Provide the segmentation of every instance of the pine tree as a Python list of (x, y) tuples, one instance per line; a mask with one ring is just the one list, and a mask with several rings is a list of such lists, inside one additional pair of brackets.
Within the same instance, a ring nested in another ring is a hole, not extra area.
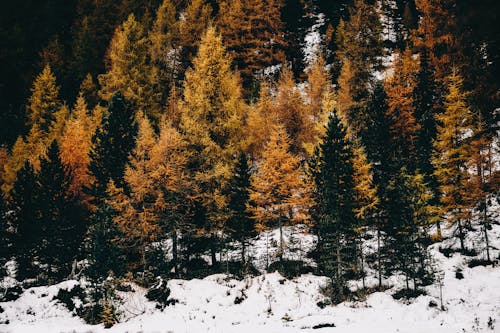
[(113, 95), (109, 104), (107, 113), (103, 118), (101, 124), (92, 138), (92, 147), (89, 153), (90, 157), (89, 172), (92, 178), (92, 183), (88, 193), (98, 200), (104, 198), (109, 181), (113, 180), (117, 186), (123, 186), (124, 183), (123, 178), (125, 167), (128, 160), (128, 156), (133, 147), (137, 128), (134, 113), (129, 104), (119, 92)]
[(283, 260), (285, 245), (283, 235), (283, 227), (292, 224), (307, 222), (309, 218), (308, 213), (310, 202), (309, 189), (305, 182), (298, 157), (290, 153), (291, 143), (284, 127), (276, 124), (262, 154), (262, 159), (255, 174), (251, 178), (251, 184), (250, 199), (252, 203), (252, 210), (254, 218), (257, 222), (257, 229), (261, 231), (278, 226), (280, 232), (279, 253), (280, 261)]
[(318, 235), (318, 262), (321, 272), (330, 278), (333, 290), (331, 296), (336, 302), (342, 302), (347, 295), (346, 276), (351, 269), (356, 266), (356, 231), (357, 225), (355, 215), (355, 191), (352, 147), (347, 138), (346, 131), (338, 117), (335, 110), (329, 119), (325, 135), (321, 143), (316, 147), (314, 155), (310, 163), (310, 172), (315, 186), (313, 191), (316, 228)]
[(132, 13), (125, 22), (116, 29), (115, 33), (108, 49), (109, 65), (109, 69), (106, 73), (99, 76), (99, 82), (101, 86), (100, 95), (105, 101), (110, 101), (112, 96), (118, 91), (129, 101), (134, 109), (143, 111), (154, 121), (158, 121), (160, 117), (160, 96), (153, 84), (155, 81), (151, 64), (149, 58), (149, 41), (145, 30), (141, 23), (137, 22), (134, 15)]
[(54, 120), (54, 114), (61, 108), (61, 102), (59, 99), (59, 87), (56, 83), (56, 79), (49, 65), (46, 65), (41, 73), (36, 77), (31, 90), (32, 95), (29, 99), (29, 103), (27, 107), (27, 117), (28, 119), (27, 124), (30, 126), (37, 124), (43, 132), (47, 132), (51, 124)]
[(45, 267), (46, 277), (50, 279), (60, 279), (70, 275), (72, 261), (77, 258), (85, 229), (84, 224), (84, 212), (72, 196), (68, 195), (70, 182), (60, 158), (60, 152), (57, 142), (53, 141), (48, 150), (47, 157), (42, 159), (38, 181), (38, 193), (37, 197), (39, 210), (39, 220), (41, 231), (40, 261)]
[(21, 281), (27, 278), (35, 278), (37, 270), (34, 266), (34, 261), (38, 259), (38, 252), (40, 233), (40, 224), (38, 218), (38, 184), (36, 175), (32, 167), (29, 162), (25, 162), (24, 166), (18, 171), (16, 180), (10, 194), (10, 200), (7, 205), (12, 212), (9, 218), (9, 222), (15, 230), (14, 247), (17, 269), (16, 278)]
[(468, 176), (466, 165), (470, 157), (470, 145), (467, 139), (468, 132), (471, 130), (469, 126), (471, 116), (469, 107), (467, 103), (467, 93), (463, 89), (463, 81), (460, 75), (455, 71), (449, 76), (448, 93), (446, 97), (444, 113), (437, 115), (438, 124), (437, 131), (437, 137), (434, 143), (435, 150), (432, 161), (435, 168), (435, 175), (439, 182), (439, 187), (442, 194), (440, 198), (441, 206), (441, 213), (450, 223), (458, 229), (458, 234), (462, 251), (465, 251), (465, 231), (464, 222), (468, 218), (471, 207), (467, 201), (468, 186), (467, 182)]
[(228, 196), (229, 198), (228, 206), (230, 213), (230, 218), (228, 219), (226, 227), (232, 239), (237, 240), (241, 245), (241, 257), (242, 263), (246, 262), (246, 250), (248, 243), (248, 239), (255, 234), (255, 226), (249, 210), (250, 190), (250, 169), (247, 157), (245, 153), (241, 153), (235, 167), (235, 171), (230, 183)]

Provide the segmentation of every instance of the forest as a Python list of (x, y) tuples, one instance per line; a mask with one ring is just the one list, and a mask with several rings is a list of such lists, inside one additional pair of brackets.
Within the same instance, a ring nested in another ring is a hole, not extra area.
[[(249, 250), (257, 236), (274, 230), (279, 235), (272, 255), (266, 255), (265, 271), (277, 271), (289, 279), (307, 272), (329, 278), (324, 292), (333, 305), (385, 289), (388, 278), (401, 275), (406, 283), (399, 296), (416, 297), (440, 276), (427, 247), (448, 237), (455, 239), (463, 256), (480, 256), (478, 265), (495, 265), (498, 261), (490, 233), (499, 220), (500, 160), (499, 156), (500, 74), (500, 3), (493, 0), (465, 1), (443, 0), (47, 0), (5, 2), (0, 15), (0, 187), (0, 277), (12, 276), (20, 285), (2, 296), (11, 296), (26, 288), (54, 284), (82, 277), (89, 283), (80, 292), (83, 303), (77, 312), (88, 323), (110, 327), (117, 323), (116, 292), (129, 280), (149, 290), (147, 297), (164, 307), (172, 303), (168, 289), (157, 280), (202, 278), (219, 272), (238, 277), (260, 274)], [(315, 247), (307, 253), (297, 251), (304, 233), (315, 235)], [(364, 285), (368, 270), (375, 273), (376, 286)], [(466, 238), (479, 228), (481, 237), (471, 245)], [(362, 280), (362, 287), (350, 288), (350, 280)]]

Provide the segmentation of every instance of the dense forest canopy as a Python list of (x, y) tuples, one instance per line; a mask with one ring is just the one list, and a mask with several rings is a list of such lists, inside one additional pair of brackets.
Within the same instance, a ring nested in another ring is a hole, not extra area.
[[(436, 275), (426, 246), (442, 238), (442, 228), (452, 228), (463, 253), (484, 251), (487, 262), (491, 262), (488, 232), (499, 214), (492, 209), (499, 192), (498, 140), (500, 100), (500, 27), (498, 23), (499, 1), (409, 0), (52, 0), (5, 2), (0, 13), (0, 106), (1, 264), (14, 259), (17, 281), (29, 280), (39, 284), (61, 281), (80, 269), (93, 285), (86, 320), (111, 325), (116, 321), (107, 276), (130, 277), (149, 287), (156, 276), (189, 278), (224, 271), (242, 275), (256, 272), (246, 248), (257, 234), (273, 229), (280, 233), (276, 258), (268, 258), (267, 268), (294, 275), (302, 270), (304, 262), (287, 257), (295, 244), (282, 234), (291, 226), (301, 226), (317, 237), (316, 249), (307, 255), (315, 261), (314, 273), (329, 277), (332, 303), (355, 297), (347, 281), (365, 278), (367, 266), (377, 272), (379, 290), (385, 279), (397, 273), (405, 278), (407, 291), (428, 284)], [(483, 238), (473, 250), (465, 242), (473, 220), (479, 222)], [(238, 247), (240, 260), (221, 264), (221, 252)], [(375, 255), (365, 255), (364, 241), (377, 238)], [(165, 254), (164, 243), (171, 244), (171, 258)]]

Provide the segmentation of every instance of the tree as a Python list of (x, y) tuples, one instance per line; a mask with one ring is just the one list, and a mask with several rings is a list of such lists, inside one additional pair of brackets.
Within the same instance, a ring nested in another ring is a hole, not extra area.
[(285, 128), (281, 125), (276, 125), (271, 133), (269, 140), (266, 145), (256, 172), (250, 179), (251, 183), (250, 197), (253, 216), (257, 223), (257, 230), (261, 231), (274, 227), (278, 227), (280, 232), (279, 253), (280, 261), (283, 260), (285, 245), (283, 237), (283, 226), (309, 221), (308, 210), (310, 203), (309, 189), (305, 182), (299, 160), (290, 150), (291, 143)]
[(93, 118), (88, 109), (82, 93), (80, 93), (73, 110), (71, 116), (68, 120), (64, 129), (64, 133), (61, 139), (61, 160), (67, 171), (71, 180), (69, 186), (69, 194), (83, 202), (88, 200), (83, 191), (84, 188), (90, 186), (91, 181), (88, 169), (90, 158), (89, 154), (92, 143), (92, 136), (94, 135), (97, 125), (93, 122)]
[(17, 271), (16, 276), (19, 281), (36, 276), (37, 269), (34, 265), (35, 260), (38, 259), (38, 250), (40, 235), (40, 224), (38, 218), (38, 186), (36, 174), (29, 162), (25, 162), (23, 167), (18, 171), (16, 180), (10, 194), (10, 200), (7, 205), (11, 211), (9, 221), (15, 230), (15, 236), (14, 240), (15, 248), (15, 254), (17, 265)]
[(124, 183), (123, 178), (125, 167), (128, 160), (128, 155), (134, 146), (137, 129), (134, 113), (130, 105), (120, 93), (115, 93), (112, 98), (108, 106), (108, 112), (104, 116), (101, 123), (92, 138), (92, 147), (89, 154), (90, 158), (89, 173), (92, 178), (92, 183), (88, 191), (95, 199), (99, 200), (105, 197), (107, 187), (110, 180), (113, 180), (117, 186), (123, 186)]
[(255, 225), (249, 210), (250, 192), (250, 169), (247, 157), (245, 153), (241, 153), (236, 164), (234, 174), (230, 182), (228, 198), (229, 196), (228, 208), (230, 213), (230, 217), (227, 222), (226, 228), (231, 236), (231, 238), (237, 240), (241, 245), (241, 257), (242, 263), (246, 263), (245, 251), (248, 243), (248, 239), (255, 234)]
[[(198, 184), (198, 199), (207, 213), (207, 225), (201, 226), (201, 233), (215, 241), (217, 230), (221, 229), (221, 224), (225, 219), (222, 213), (225, 209), (227, 202), (224, 192), (230, 178), (234, 163), (234, 157), (239, 151), (245, 105), (241, 96), (241, 89), (238, 77), (230, 69), (230, 60), (222, 44), (221, 38), (213, 28), (209, 28), (203, 38), (197, 55), (193, 62), (193, 68), (187, 71), (184, 86), (184, 96), (180, 106), (182, 115), (180, 129), (187, 141), (191, 152), (190, 170), (194, 181)], [(212, 245), (212, 258), (215, 264), (215, 249)]]
[(56, 83), (56, 79), (49, 65), (46, 65), (41, 73), (36, 77), (31, 90), (32, 95), (29, 99), (29, 103), (27, 107), (27, 117), (28, 119), (27, 124), (30, 126), (37, 124), (43, 132), (48, 132), (50, 126), (54, 119), (54, 114), (61, 108), (61, 102), (59, 99), (59, 87)]
[(448, 92), (446, 96), (444, 113), (437, 115), (438, 126), (437, 131), (437, 137), (434, 143), (435, 150), (432, 161), (435, 168), (435, 175), (439, 182), (439, 187), (442, 194), (440, 198), (441, 206), (441, 213), (451, 224), (457, 228), (462, 251), (466, 251), (464, 242), (465, 236), (464, 221), (469, 217), (470, 207), (467, 197), (468, 187), (467, 181), (468, 175), (466, 165), (470, 157), (470, 145), (467, 138), (471, 129), (469, 124), (471, 116), (469, 107), (467, 103), (467, 93), (463, 89), (463, 80), (455, 69), (449, 77)]
[(405, 51), (396, 54), (396, 59), (393, 66), (393, 73), (385, 80), (385, 88), (388, 103), (387, 116), (390, 122), (390, 129), (392, 136), (393, 146), (395, 150), (396, 158), (401, 159), (406, 166), (414, 165), (416, 150), (416, 138), (420, 127), (415, 118), (414, 95), (416, 87), (416, 76), (418, 69), (418, 64), (415, 60), (410, 49), (406, 47)]
[(0, 196), (0, 277), (5, 277), (5, 271), (4, 267), (5, 263), (9, 260), (12, 253), (11, 237), (9, 228), (10, 229), (6, 214), (7, 214), (7, 208), (3, 196)]
[(38, 193), (37, 197), (39, 210), (39, 221), (41, 229), (40, 263), (44, 265), (44, 272), (49, 281), (53, 279), (57, 280), (68, 276), (71, 271), (72, 262), (80, 252), (80, 247), (85, 229), (84, 222), (84, 212), (77, 203), (74, 197), (68, 194), (70, 182), (60, 158), (60, 152), (57, 142), (53, 141), (48, 150), (47, 157), (42, 159), (38, 181)]
[(235, 65), (241, 73), (244, 87), (248, 92), (254, 83), (255, 77), (264, 77), (266, 70), (270, 70), (273, 75), (272, 67), (285, 63), (285, 50), (287, 45), (283, 30), (284, 26), (281, 17), (281, 11), (283, 4), (281, 0), (274, 0), (268, 1), (259, 0), (255, 1), (223, 1), (220, 8), (218, 24), (225, 44), (235, 60)]
[(110, 102), (112, 95), (119, 91), (131, 104), (134, 109), (143, 111), (154, 121), (159, 121), (160, 115), (160, 96), (153, 84), (155, 81), (151, 64), (149, 58), (149, 41), (145, 30), (141, 23), (137, 22), (134, 15), (132, 13), (125, 22), (116, 29), (115, 33), (108, 49), (109, 65), (109, 70), (98, 77), (101, 88), (99, 93), (102, 99)]
[(428, 226), (435, 221), (434, 210), (430, 204), (432, 194), (423, 182), (423, 176), (417, 173), (413, 175), (403, 166), (399, 171), (389, 182), (387, 189), (387, 196), (391, 203), (388, 213), (388, 222), (384, 227), (386, 235), (385, 241), (386, 261), (386, 273), (401, 272), (405, 277), (407, 290), (409, 290), (409, 281), (413, 280), (415, 290), (427, 280), (429, 273), (429, 256), (427, 252), (427, 234)]
[(351, 268), (356, 266), (356, 231), (357, 225), (355, 215), (355, 191), (352, 147), (347, 138), (346, 131), (335, 111), (330, 116), (325, 135), (321, 143), (316, 147), (314, 155), (310, 164), (310, 171), (314, 185), (313, 196), (315, 203), (314, 214), (318, 236), (318, 262), (321, 272), (330, 278), (333, 289), (331, 297), (338, 302), (342, 302), (348, 291), (346, 284), (346, 277)]
[(379, 14), (376, 6), (369, 5), (365, 0), (356, 0), (349, 11), (349, 20), (346, 24), (343, 40), (343, 47), (340, 54), (343, 58), (341, 60), (342, 64), (342, 68), (339, 79), (339, 99), (338, 109), (340, 116), (348, 122), (352, 131), (352, 135), (359, 136), (361, 131), (365, 130), (368, 116), (367, 111), (367, 105), (371, 91), (374, 87), (375, 83), (374, 73), (381, 68), (380, 58), (382, 54), (381, 39), (381, 25), (379, 19)]

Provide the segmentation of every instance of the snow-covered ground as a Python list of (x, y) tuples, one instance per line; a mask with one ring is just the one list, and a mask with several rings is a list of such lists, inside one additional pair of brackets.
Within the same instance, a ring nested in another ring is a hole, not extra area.
[[(107, 330), (101, 325), (95, 326), (87, 325), (79, 318), (71, 314), (64, 306), (53, 299), (60, 288), (69, 289), (79, 282), (67, 281), (50, 287), (37, 287), (26, 290), (19, 299), (11, 302), (0, 303), (0, 332), (51, 332), (172, 332), (176, 333), (207, 332), (269, 333), (282, 332), (450, 332), (500, 332), (500, 267), (467, 267), (467, 261), (471, 259), (455, 252), (448, 258), (438, 251), (439, 247), (457, 246), (456, 240), (451, 238), (430, 247), (430, 251), (444, 275), (442, 292), (445, 311), (429, 304), (440, 304), (438, 284), (425, 287), (428, 295), (419, 297), (409, 302), (394, 300), (391, 295), (402, 286), (402, 280), (395, 277), (384, 282), (394, 287), (385, 291), (371, 294), (363, 302), (346, 302), (336, 306), (319, 307), (318, 302), (325, 300), (319, 289), (327, 282), (325, 278), (308, 274), (288, 281), (277, 273), (270, 273), (255, 277), (248, 277), (239, 281), (222, 274), (214, 275), (201, 279), (168, 281), (172, 298), (178, 300), (177, 304), (166, 307), (163, 311), (156, 309), (154, 303), (146, 300), (144, 289), (133, 285), (134, 292), (120, 292), (123, 302), (120, 308), (122, 322)], [(262, 269), (266, 245), (279, 235), (275, 231), (262, 235), (256, 240), (250, 252), (257, 262), (258, 268)], [(493, 257), (498, 260), (500, 244), (500, 225), (494, 225), (490, 232), (493, 248)], [(314, 237), (295, 231), (301, 241), (299, 247), (305, 251), (313, 246)], [(468, 238), (469, 245), (480, 240), (479, 229)], [(458, 268), (462, 269), (463, 279), (457, 279), (455, 275)], [(375, 284), (374, 277), (366, 279), (368, 284)], [(272, 257), (274, 249), (267, 253)], [(237, 298), (242, 302), (235, 302)]]

